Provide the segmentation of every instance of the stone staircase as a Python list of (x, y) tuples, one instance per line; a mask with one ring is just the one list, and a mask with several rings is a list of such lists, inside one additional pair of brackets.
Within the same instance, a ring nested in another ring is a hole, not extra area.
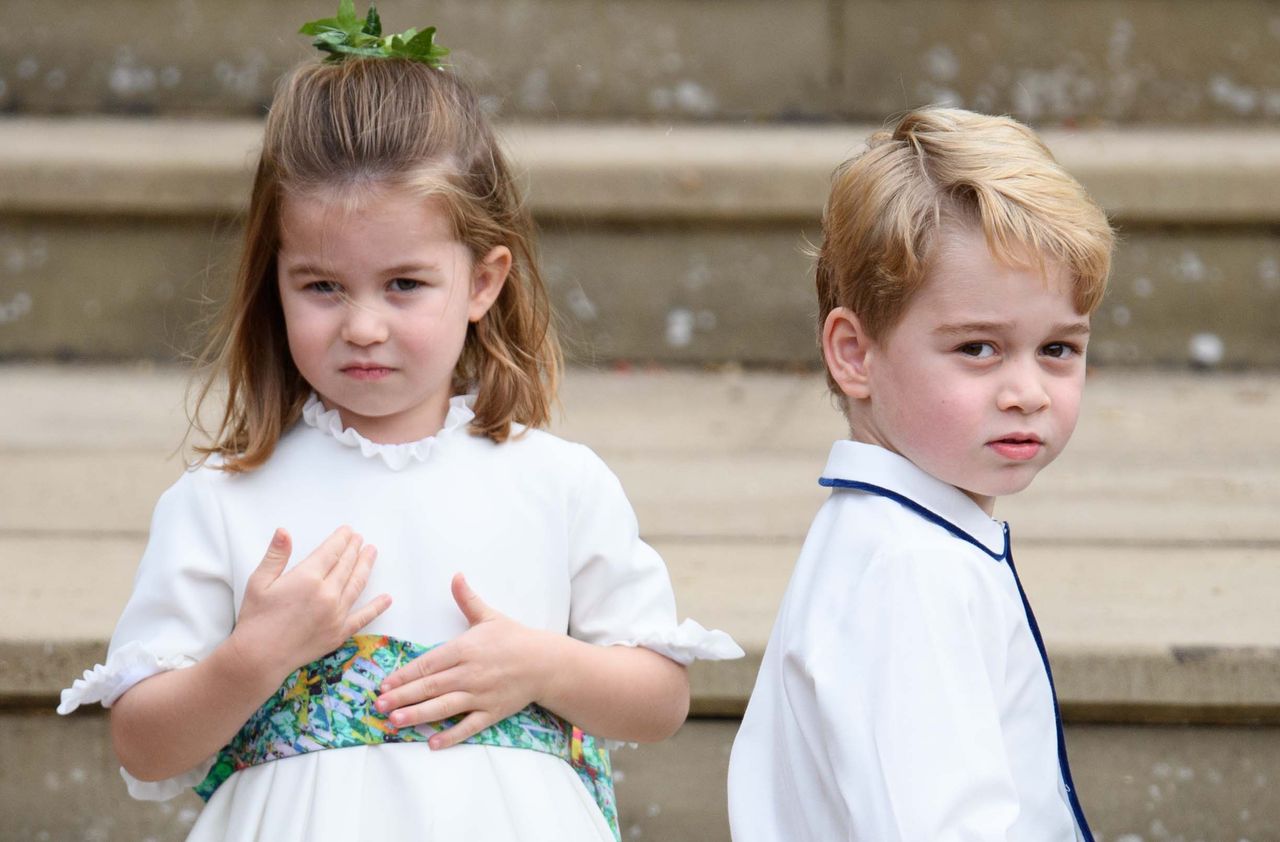
[[(880, 122), (886, 114), (924, 103), (947, 102), (989, 112), (1014, 113), (1037, 124), (1263, 125), (1280, 117), (1280, 68), (1273, 62), (1280, 25), (1272, 0), (1152, 0), (1101, 4), (1092, 0), (995, 0), (871, 2), (867, 0), (794, 0), (783, 7), (769, 0), (728, 0), (716, 3), (669, 0), (444, 0), (383, 0), (377, 5), (388, 32), (436, 24), (456, 66), (478, 85), (497, 113), (547, 120), (725, 122)], [(255, 115), (268, 101), (279, 70), (311, 54), (305, 38), (294, 34), (302, 21), (333, 15), (334, 1), (282, 0), (265, 5), (244, 0), (99, 0), (90, 12), (75, 5), (26, 0), (3, 0), (0, 9), (10, 24), (0, 36), (0, 107), (9, 112), (52, 114), (82, 113)]]
[[(679, 364), (814, 365), (812, 292), (803, 241), (815, 238), (829, 171), (870, 133), (871, 126), (641, 126), (521, 123), (505, 125), (510, 148), (528, 178), (532, 208), (541, 222), (547, 273), (576, 361), (589, 364), (619, 360)], [(235, 217), (245, 198), (261, 126), (256, 120), (73, 118), (21, 117), (0, 124), (0, 358), (169, 359), (193, 348), (205, 301), (219, 297), (237, 249)], [(1123, 238), (1108, 299), (1096, 319), (1092, 358), (1098, 364), (1269, 366), (1280, 364), (1280, 246), (1268, 225), (1280, 217), (1280, 132), (1251, 128), (1045, 130), (1047, 142), (1119, 221)]]
[[(1012, 521), (1021, 570), (1053, 658), (1078, 783), (1092, 819), (1104, 839), (1275, 839), (1280, 822), (1280, 630), (1273, 607), (1280, 601), (1279, 431), (1280, 378), (1274, 373), (1200, 375), (1100, 369), (1091, 376), (1081, 428), (1065, 455), (1027, 492), (1000, 502), (998, 514)], [(125, 600), (155, 499), (180, 471), (185, 373), (171, 366), (64, 366), (30, 363), (0, 366), (0, 392), (10, 401), (0, 459), (0, 552), (7, 575), (6, 610), (0, 616), (0, 756), (0, 813), (5, 839), (179, 839), (199, 803), (192, 797), (160, 805), (128, 802), (105, 740), (105, 718), (95, 709), (64, 719), (52, 715), (58, 689), (98, 659)], [(830, 443), (842, 430), (817, 375), (729, 372), (601, 372), (576, 369), (568, 376), (556, 432), (594, 447), (618, 473), (635, 505), (645, 534), (669, 563), (682, 613), (731, 632), (749, 653), (742, 661), (695, 666), (693, 718), (672, 741), (618, 753), (619, 796), (629, 839), (725, 840), (724, 783), (728, 751), (800, 541), (825, 493), (815, 482)]]
[[(1077, 782), (1101, 840), (1280, 840), (1280, 525), (1280, 128), (1280, 8), (1271, 0), (1031, 0), (831, 0), (691, 2), (676, 0), (387, 0), (378, 6), (390, 29), (434, 19), (460, 70), (478, 85), (525, 177), (573, 362), (556, 431), (595, 447), (624, 480), (646, 536), (668, 558), (683, 612), (733, 633), (749, 652), (746, 660), (694, 669), (694, 718), (673, 740), (617, 756), (625, 839), (728, 840), (722, 788), (729, 747), (798, 545), (823, 494), (814, 480), (841, 425), (816, 374), (806, 237), (813, 240), (830, 170), (892, 111), (944, 101), (1027, 118), (1112, 215), (1123, 234), (1110, 292), (1096, 318), (1087, 412), (1067, 455), (1028, 492), (1001, 503), (1056, 668)], [(0, 216), (0, 566), (10, 579), (0, 614), (0, 804), (0, 840), (180, 840), (199, 803), (132, 804), (117, 777), (100, 712), (53, 717), (56, 690), (101, 655), (144, 541), (151, 505), (179, 470), (184, 372), (173, 363), (196, 346), (200, 322), (227, 282), (265, 103), (276, 75), (309, 52), (295, 27), (333, 9), (308, 2), (107, 0), (89, 5), (0, 0)]]

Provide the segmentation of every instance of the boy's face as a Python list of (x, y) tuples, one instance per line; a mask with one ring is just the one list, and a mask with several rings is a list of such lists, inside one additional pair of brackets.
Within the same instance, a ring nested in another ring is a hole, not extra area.
[(1070, 276), (1058, 262), (1046, 262), (1047, 278), (1034, 269), (1008, 267), (993, 258), (980, 231), (962, 229), (944, 234), (932, 271), (901, 319), (879, 342), (869, 342), (865, 363), (867, 400), (850, 402), (857, 434), (903, 455), (930, 474), (966, 492), (990, 514), (996, 497), (1020, 491), (1063, 450), (1076, 424), (1084, 381), (1089, 319), (1077, 313), (1072, 301)]

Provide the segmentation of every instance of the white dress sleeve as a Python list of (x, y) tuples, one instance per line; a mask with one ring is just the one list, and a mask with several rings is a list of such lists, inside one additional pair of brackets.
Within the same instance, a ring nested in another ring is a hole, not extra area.
[(643, 646), (685, 665), (696, 659), (720, 660), (741, 657), (744, 653), (726, 632), (706, 629), (690, 618), (677, 625), (675, 598), (666, 568), (659, 554), (639, 537), (637, 518), (617, 478), (592, 451), (583, 447), (576, 503), (571, 516), (569, 545), (571, 586), (569, 633), (575, 638), (599, 645)]
[[(860, 792), (878, 816), (877, 826), (898, 828), (895, 839), (952, 842), (963, 840), (1005, 840), (1019, 813), (1019, 802), (1001, 726), (998, 698), (1006, 667), (1008, 626), (1001, 600), (965, 560), (934, 550), (928, 554), (898, 553), (874, 559), (836, 622), (842, 629), (829, 635), (830, 646), (814, 655), (807, 671), (811, 687), (789, 689), (813, 695), (821, 726), (814, 745), (824, 746), (840, 793)], [(880, 761), (875, 768), (851, 768), (850, 758), (866, 757), (868, 739)], [(870, 728), (858, 728), (849, 717), (860, 717)]]
[[(133, 685), (159, 672), (191, 666), (206, 656), (231, 633), (235, 618), (234, 597), (220, 509), (209, 486), (209, 468), (186, 473), (159, 499), (153, 515), (149, 540), (135, 577), (132, 594), (113, 633), (105, 663), (95, 666), (62, 692), (58, 713), (68, 714), (82, 704), (99, 703), (108, 708)], [(157, 782), (141, 782), (121, 769), (133, 797), (145, 800), (165, 800), (200, 782), (214, 761), (210, 759), (179, 777)]]

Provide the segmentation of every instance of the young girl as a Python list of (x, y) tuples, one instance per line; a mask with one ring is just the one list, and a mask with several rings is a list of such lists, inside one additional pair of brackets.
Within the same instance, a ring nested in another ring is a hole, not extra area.
[[(62, 694), (61, 714), (95, 701), (111, 708), (112, 739), (133, 797), (160, 800), (192, 787), (207, 801), (190, 840), (617, 840), (618, 832), (607, 751), (594, 738), (650, 742), (673, 734), (688, 712), (687, 662), (742, 654), (728, 636), (677, 618), (669, 579), (659, 556), (638, 538), (635, 517), (615, 477), (590, 450), (535, 429), (547, 422), (560, 359), (533, 250), (532, 229), (501, 151), (473, 94), (449, 71), (413, 58), (356, 56), (300, 67), (282, 82), (271, 109), (250, 205), (244, 256), (225, 315), (214, 375), (225, 379), (226, 407), (202, 461), (161, 496), (129, 603), (112, 637), (107, 659)], [(291, 564), (294, 547), (314, 550)]]

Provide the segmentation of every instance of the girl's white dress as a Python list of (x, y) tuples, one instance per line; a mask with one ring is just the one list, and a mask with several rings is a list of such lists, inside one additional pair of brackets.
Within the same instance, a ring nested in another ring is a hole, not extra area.
[[(443, 429), (435, 437), (400, 445), (376, 445), (347, 428), (313, 396), (266, 466), (241, 476), (206, 467), (187, 472), (159, 499), (131, 597), (111, 639), (107, 660), (63, 692), (60, 713), (93, 701), (108, 706), (135, 683), (164, 670), (187, 667), (209, 654), (233, 629), (247, 578), (260, 561), (276, 526), (292, 532), (295, 565), (340, 524), (349, 524), (379, 551), (363, 600), (385, 591), (393, 596), (393, 606), (363, 631), (431, 645), (453, 638), (468, 628), (450, 594), (450, 578), (459, 571), (489, 605), (527, 626), (563, 632), (590, 643), (644, 646), (679, 661), (738, 657), (742, 652), (724, 632), (706, 630), (690, 619), (677, 625), (672, 587), (660, 556), (639, 538), (635, 516), (616, 478), (591, 450), (535, 429), (502, 445), (468, 434), (471, 398), (453, 398)], [(236, 771), (214, 794), (191, 830), (190, 840), (536, 840), (604, 842), (614, 837), (599, 808), (574, 770), (559, 757), (531, 750), (465, 744), (434, 752), (419, 742), (320, 750)], [(138, 782), (122, 770), (131, 796), (155, 801), (172, 797), (204, 779), (213, 757), (180, 777), (157, 783)]]

